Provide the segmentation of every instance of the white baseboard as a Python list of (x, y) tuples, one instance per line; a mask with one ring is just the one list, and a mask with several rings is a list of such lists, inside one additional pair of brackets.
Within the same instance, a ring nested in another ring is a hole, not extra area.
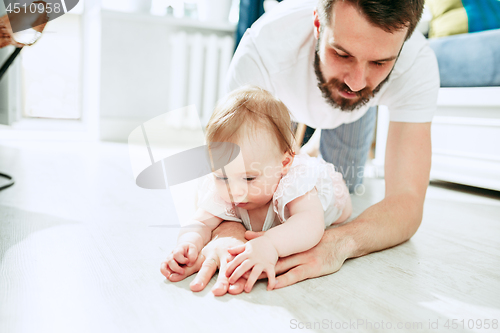
[[(483, 87), (479, 88), (441, 88), (439, 92), (438, 105), (432, 125), (432, 144), (433, 152), (432, 159), (431, 178), (456, 183), (500, 191), (500, 87)], [(373, 164), (382, 169), (385, 161), (385, 151), (389, 121), (389, 113), (387, 109), (379, 107), (377, 130), (376, 152)]]
[(500, 161), (485, 160), (473, 159), (459, 156), (441, 155), (434, 153), (432, 157), (431, 179), (436, 179), (472, 186), (500, 191)]

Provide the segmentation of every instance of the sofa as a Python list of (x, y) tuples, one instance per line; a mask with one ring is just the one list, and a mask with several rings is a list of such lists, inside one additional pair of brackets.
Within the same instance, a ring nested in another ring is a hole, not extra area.
[(500, 191), (500, 29), (430, 39), (430, 45), (436, 55), (438, 61), (441, 80), (437, 111), (434, 118), (432, 128), (432, 161), (431, 178)]

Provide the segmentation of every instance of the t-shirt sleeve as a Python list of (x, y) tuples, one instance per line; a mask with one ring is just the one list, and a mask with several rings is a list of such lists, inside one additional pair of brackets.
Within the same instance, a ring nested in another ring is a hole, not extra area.
[(390, 83), (391, 84), (390, 95), (382, 97), (380, 104), (387, 105), (390, 113), (390, 120), (397, 122), (431, 122), (436, 109), (438, 93), (440, 84), (438, 65), (435, 54), (429, 46), (425, 45), (420, 51), (411, 67)]
[(224, 93), (228, 93), (240, 87), (247, 85), (256, 85), (274, 94), (274, 90), (270, 80), (268, 71), (263, 62), (258, 52), (249, 30), (248, 29), (242, 38), (234, 55), (227, 73), (224, 87), (226, 88)]

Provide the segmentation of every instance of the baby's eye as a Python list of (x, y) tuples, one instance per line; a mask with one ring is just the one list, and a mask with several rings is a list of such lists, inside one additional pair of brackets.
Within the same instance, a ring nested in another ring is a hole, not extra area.
[(255, 177), (248, 177), (243, 179), (246, 180), (248, 182), (250, 182), (256, 179)]
[(225, 177), (222, 177), (215, 175), (215, 178), (218, 180), (223, 181), (225, 181), (229, 178)]

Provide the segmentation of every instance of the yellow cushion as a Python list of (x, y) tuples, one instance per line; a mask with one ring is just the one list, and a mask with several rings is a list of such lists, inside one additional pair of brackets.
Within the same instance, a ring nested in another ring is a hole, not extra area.
[(463, 5), (461, 0), (426, 0), (426, 2), (425, 3), (431, 12), (433, 17), (435, 18), (440, 16), (451, 10), (459, 8), (463, 8)]
[(429, 38), (441, 37), (458, 34), (467, 33), (468, 31), (468, 20), (467, 13), (463, 5), (461, 0), (427, 0), (426, 3), (433, 17), (433, 18), (430, 24)]
[(464, 7), (451, 10), (442, 15), (438, 17), (433, 19), (430, 24), (430, 28), (429, 35), (430, 38), (441, 37), (458, 34), (467, 33), (468, 31), (468, 20), (467, 13)]

